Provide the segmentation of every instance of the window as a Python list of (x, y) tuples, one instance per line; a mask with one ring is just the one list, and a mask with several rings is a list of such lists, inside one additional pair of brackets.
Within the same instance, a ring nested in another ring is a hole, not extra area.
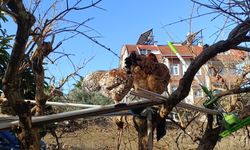
[(202, 90), (200, 89), (194, 89), (194, 96), (197, 97), (202, 97)]
[(177, 64), (171, 64), (170, 66), (172, 76), (173, 75), (179, 75), (179, 65)]
[(146, 55), (152, 52), (151, 51), (151, 50), (144, 49), (140, 49), (140, 54), (142, 54)]

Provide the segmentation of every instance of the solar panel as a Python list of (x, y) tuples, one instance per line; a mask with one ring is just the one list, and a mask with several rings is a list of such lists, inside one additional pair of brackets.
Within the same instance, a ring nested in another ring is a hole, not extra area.
[(153, 29), (151, 29), (141, 34), (137, 42), (137, 45), (149, 45), (153, 44), (154, 40), (153, 39)]

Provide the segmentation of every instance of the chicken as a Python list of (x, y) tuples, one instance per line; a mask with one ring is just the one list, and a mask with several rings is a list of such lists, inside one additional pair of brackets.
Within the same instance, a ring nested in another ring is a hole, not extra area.
[[(84, 83), (87, 91), (98, 91), (103, 94), (103, 95), (112, 99), (118, 104), (127, 94), (132, 88), (136, 89), (142, 88), (156, 93), (161, 94), (165, 91), (167, 91), (167, 87), (170, 79), (170, 75), (167, 66), (163, 64), (158, 62), (156, 57), (153, 53), (146, 56), (144, 55), (139, 55), (135, 53), (131, 53), (125, 60), (125, 64), (126, 64), (125, 68), (121, 68), (113, 69), (109, 71), (98, 71), (93, 73), (89, 75), (84, 79)], [(165, 120), (162, 116), (160, 119), (155, 119), (158, 121), (154, 121), (154, 126), (157, 130), (157, 141), (166, 134), (165, 127)], [(145, 120), (140, 117), (135, 116), (134, 119), (135, 128), (138, 129), (138, 132), (148, 132), (144, 129), (146, 129)], [(123, 128), (122, 116), (120, 119), (115, 121), (119, 128)], [(161, 105), (158, 112), (160, 112), (165, 109)], [(139, 111), (134, 110), (134, 112), (139, 112), (143, 109), (140, 108)], [(142, 128), (144, 130), (141, 130), (138, 128)]]
[(134, 87), (136, 91), (138, 88), (142, 88), (156, 93), (161, 94), (165, 91), (167, 91), (167, 88), (170, 78), (169, 70), (167, 66), (162, 63), (159, 63), (155, 55), (151, 53), (146, 56), (147, 55), (138, 55), (134, 53), (133, 53), (128, 57), (126, 58), (125, 63), (126, 63), (126, 67), (129, 71), (127, 72), (132, 75), (133, 81), (133, 87)]
[(151, 53), (147, 55), (139, 55), (135, 53), (131, 53), (125, 60), (125, 64), (126, 64), (125, 68), (121, 68), (113, 69), (109, 71), (98, 71), (91, 74), (87, 76), (84, 80), (84, 85), (87, 91), (92, 92), (90, 91), (95, 91), (99, 92), (105, 96), (114, 99), (115, 103), (119, 103), (126, 95), (130, 90), (132, 88), (136, 89), (142, 88), (156, 93), (161, 94), (165, 91), (167, 91), (167, 86), (170, 80), (170, 76), (169, 71), (166, 65), (159, 63), (155, 55)]
[[(146, 56), (144, 55), (138, 55), (135, 53), (131, 53), (130, 56), (125, 59), (126, 68), (128, 69), (128, 74), (129, 72), (132, 76), (133, 80), (133, 86), (137, 91), (139, 87), (156, 93), (161, 94), (165, 91), (167, 91), (167, 87), (170, 80), (170, 75), (169, 70), (167, 66), (163, 64), (158, 62), (156, 56), (152, 53)], [(154, 119), (153, 130), (156, 128), (157, 134), (157, 140), (160, 140), (166, 133), (165, 127), (166, 125), (164, 114), (166, 110), (164, 106), (165, 105), (160, 105), (157, 111), (158, 112)], [(134, 119), (134, 125), (140, 135), (141, 133), (144, 137), (146, 135), (147, 131), (146, 129), (147, 125), (145, 119), (135, 116)]]
[(128, 75), (126, 69), (118, 68), (117, 69), (113, 69), (109, 71), (98, 71), (91, 74), (87, 76), (84, 80), (84, 85), (86, 90), (90, 92), (97, 91), (95, 92), (99, 92), (103, 95), (112, 99), (115, 103), (119, 103), (125, 96), (130, 90), (132, 87), (132, 78), (129, 76)]

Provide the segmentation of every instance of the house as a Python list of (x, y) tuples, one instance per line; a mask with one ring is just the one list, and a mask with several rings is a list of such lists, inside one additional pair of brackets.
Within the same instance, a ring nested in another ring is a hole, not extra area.
[[(185, 100), (188, 103), (194, 104), (200, 102), (197, 102), (205, 96), (201, 88), (200, 84), (205, 85), (206, 87), (214, 89), (214, 88), (223, 89), (228, 88), (228, 86), (232, 86), (236, 82), (237, 70), (235, 66), (242, 63), (247, 56), (247, 52), (238, 51), (234, 50), (230, 50), (230, 51), (220, 54), (214, 58), (204, 65), (202, 67), (197, 73), (192, 85), (189, 95)], [(139, 54), (145, 54), (151, 53), (155, 54), (159, 62), (161, 62), (168, 66), (171, 74), (171, 80), (168, 87), (168, 90), (171, 94), (177, 88), (180, 80), (184, 74), (188, 66), (182, 64), (178, 57), (172, 52), (169, 46), (165, 45), (156, 45), (123, 45), (121, 51), (119, 67), (125, 67), (124, 60), (131, 52), (135, 52)], [(179, 53), (185, 61), (187, 65), (190, 65), (191, 61), (198, 55), (203, 51), (203, 47), (199, 45), (192, 45), (190, 46), (178, 44), (174, 44)], [(230, 83), (223, 83), (226, 81), (230, 81)], [(223, 79), (228, 77), (230, 80)]]

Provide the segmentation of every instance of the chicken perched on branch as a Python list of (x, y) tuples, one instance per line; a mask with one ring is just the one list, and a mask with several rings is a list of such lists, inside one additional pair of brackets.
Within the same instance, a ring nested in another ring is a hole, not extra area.
[[(170, 78), (169, 70), (167, 66), (161, 63), (159, 63), (155, 55), (151, 53), (147, 55), (139, 55), (135, 53), (131, 53), (125, 60), (125, 64), (126, 64), (125, 68), (121, 68), (115, 69), (108, 71), (98, 71), (91, 74), (87, 76), (84, 80), (84, 85), (88, 91), (98, 91), (103, 94), (103, 95), (112, 99), (118, 104), (127, 94), (132, 88), (136, 89), (142, 88), (156, 93), (161, 94), (165, 91), (167, 91), (167, 88)], [(165, 135), (166, 131), (165, 130), (165, 120), (163, 117), (157, 117), (156, 121), (154, 121), (154, 126), (157, 130), (157, 138), (158, 140)], [(146, 132), (145, 120), (139, 118), (135, 119), (135, 126), (138, 130), (138, 132)], [(159, 107), (158, 114), (160, 116), (162, 110), (164, 110), (164, 106)], [(139, 134), (146, 135), (148, 134), (140, 133)], [(118, 121), (117, 124), (117, 125), (122, 121)]]
[(132, 54), (128, 57), (127, 57), (125, 61), (126, 67), (128, 70), (128, 74), (131, 74), (133, 79), (133, 87), (134, 87), (136, 91), (138, 88), (142, 88), (156, 93), (161, 94), (165, 91), (167, 91), (167, 88), (170, 78), (169, 70), (167, 66), (161, 63), (159, 63), (155, 55), (151, 53), (146, 56), (147, 55), (138, 55), (135, 53), (130, 53)]
[[(135, 53), (131, 53), (130, 56), (125, 59), (126, 68), (128, 69), (128, 73), (132, 75), (133, 81), (133, 85), (136, 91), (138, 90), (136, 89), (142, 88), (156, 93), (161, 94), (165, 91), (167, 91), (167, 87), (170, 80), (170, 75), (169, 70), (167, 66), (163, 64), (158, 62), (156, 57), (155, 55), (151, 53), (146, 56), (144, 55), (139, 55)], [(166, 125), (165, 119), (163, 115), (164, 114), (166, 110), (163, 104), (162, 106), (161, 106), (157, 108), (157, 113), (153, 115), (155, 116), (153, 119), (153, 132), (155, 128), (157, 132), (157, 140), (160, 140), (166, 133), (165, 127)], [(148, 139), (147, 134), (147, 124), (144, 118), (134, 116), (134, 123), (135, 127), (139, 134), (139, 138), (141, 142), (139, 145), (146, 145)]]
[(133, 53), (125, 59), (126, 67), (122, 68), (113, 69), (109, 71), (98, 71), (91, 74), (87, 76), (84, 80), (84, 85), (87, 91), (91, 92), (92, 91), (100, 92), (103, 95), (112, 99), (117, 103), (121, 101), (130, 90), (132, 88), (136, 89), (141, 88), (154, 92), (161, 94), (167, 90), (167, 86), (169, 82), (170, 76), (167, 66), (163, 64), (158, 62), (156, 57), (154, 54), (144, 55), (140, 55)]

